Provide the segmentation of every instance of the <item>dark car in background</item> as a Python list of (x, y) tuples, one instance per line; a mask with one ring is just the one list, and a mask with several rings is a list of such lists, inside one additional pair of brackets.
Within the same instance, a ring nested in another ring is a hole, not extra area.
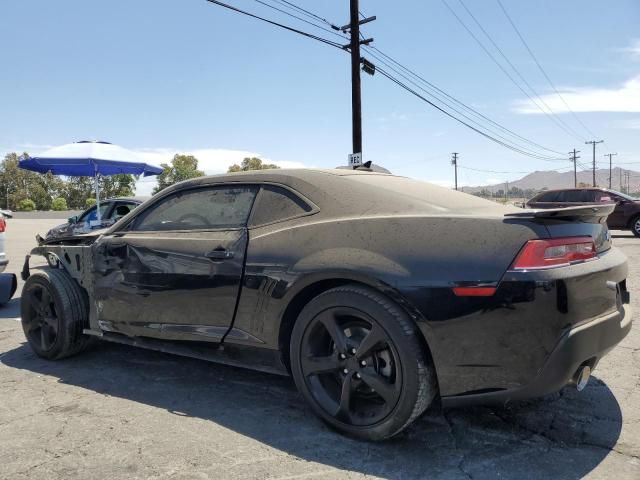
[(68, 222), (57, 226), (48, 231), (44, 240), (49, 240), (87, 233), (93, 230), (108, 227), (112, 225), (121, 218), (125, 216), (150, 197), (134, 197), (128, 198), (124, 197), (118, 198), (107, 199), (100, 202), (100, 207), (101, 221), (98, 223), (97, 208), (95, 205), (89, 208), (80, 214), (69, 218)]
[(446, 407), (474, 403), (501, 403), (553, 393), (570, 383), (583, 390), (595, 365), (631, 330), (626, 256), (612, 244), (605, 220), (614, 208), (611, 204), (550, 210), (518, 209), (404, 177), (353, 170), (309, 170), (299, 169), (246, 172), (193, 179), (166, 188), (109, 229), (39, 245), (31, 254), (57, 258), (56, 267), (30, 271), (28, 256), (23, 269), (22, 325), (30, 347), (40, 356), (53, 361), (79, 353), (95, 338), (292, 376), (300, 392), (316, 414), (335, 429), (362, 439), (381, 440), (401, 432), (439, 398)]
[(598, 205), (612, 203), (616, 205), (614, 210), (607, 219), (608, 227), (615, 229), (630, 229), (635, 236), (640, 237), (640, 200), (616, 191), (604, 188), (578, 188), (576, 189), (568, 189), (550, 190), (542, 192), (525, 203), (528, 208), (545, 209), (587, 205)]

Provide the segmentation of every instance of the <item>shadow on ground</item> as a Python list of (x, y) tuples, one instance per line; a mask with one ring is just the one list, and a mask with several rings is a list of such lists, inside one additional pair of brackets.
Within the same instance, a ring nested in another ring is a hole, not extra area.
[(20, 298), (14, 298), (5, 304), (0, 306), (0, 319), (14, 319), (20, 317)]
[(198, 417), (259, 441), (274, 448), (308, 461), (389, 479), (434, 478), (550, 478), (579, 479), (595, 468), (604, 458), (618, 439), (622, 424), (621, 409), (609, 388), (595, 377), (582, 394), (569, 389), (551, 397), (506, 408), (471, 408), (428, 413), (401, 436), (383, 443), (369, 444), (342, 437), (322, 425), (304, 404), (290, 379), (123, 346), (100, 343), (91, 350), (77, 357), (57, 362), (47, 362), (35, 356), (26, 344), (2, 355), (0, 361), (7, 366), (57, 378), (63, 383), (164, 409), (176, 415)]

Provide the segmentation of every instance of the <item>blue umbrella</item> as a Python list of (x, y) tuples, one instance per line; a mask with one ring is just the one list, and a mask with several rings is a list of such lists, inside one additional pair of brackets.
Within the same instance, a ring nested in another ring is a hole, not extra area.
[(144, 163), (134, 152), (107, 142), (95, 141), (82, 141), (68, 144), (53, 148), (37, 156), (22, 159), (18, 162), (20, 168), (41, 173), (46, 173), (50, 172), (55, 175), (74, 176), (86, 176), (95, 178), (97, 209), (98, 221), (100, 221), (100, 208), (98, 176), (107, 176), (121, 174), (130, 174), (147, 176), (158, 175), (163, 172), (162, 168)]

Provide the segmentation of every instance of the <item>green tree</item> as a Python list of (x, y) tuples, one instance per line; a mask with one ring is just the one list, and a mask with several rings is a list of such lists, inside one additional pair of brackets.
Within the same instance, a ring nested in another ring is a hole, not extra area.
[(63, 211), (68, 210), (66, 199), (61, 197), (56, 197), (58, 198), (53, 199), (51, 207), (53, 211)]
[(69, 177), (66, 182), (64, 198), (66, 198), (69, 208), (74, 209), (84, 209), (86, 204), (86, 199), (95, 196), (94, 187), (94, 179), (90, 177)]
[(27, 198), (20, 200), (18, 203), (18, 210), (23, 211), (32, 211), (36, 209), (36, 206), (34, 201), (28, 198)]
[(133, 175), (123, 174), (108, 176), (99, 178), (100, 194), (101, 198), (132, 197), (135, 193), (135, 183), (136, 179)]
[(198, 161), (193, 155), (184, 155), (176, 154), (171, 161), (171, 164), (161, 164), (163, 171), (157, 178), (158, 183), (153, 192), (155, 194), (175, 183), (193, 178), (200, 177), (205, 175), (203, 171), (198, 170)]
[(96, 198), (87, 198), (85, 202), (85, 207), (88, 208), (92, 207), (92, 206), (96, 205), (97, 201)]
[(276, 169), (281, 168), (274, 164), (264, 164), (261, 159), (255, 157), (247, 158), (249, 157), (243, 159), (240, 165), (236, 164), (233, 165), (228, 168), (228, 173), (238, 172), (243, 171), (258, 170), (271, 169)]

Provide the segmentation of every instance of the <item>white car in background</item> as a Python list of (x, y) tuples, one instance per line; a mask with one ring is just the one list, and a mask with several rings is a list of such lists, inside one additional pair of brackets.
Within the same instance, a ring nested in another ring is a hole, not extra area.
[(5, 241), (6, 219), (2, 211), (0, 214), (0, 274), (5, 270), (8, 263), (8, 260), (6, 256), (5, 247)]
[(15, 274), (3, 273), (9, 262), (5, 249), (5, 233), (7, 225), (6, 218), (11, 218), (11, 212), (9, 211), (0, 210), (0, 305), (3, 305), (9, 302), (15, 292), (17, 285), (17, 280)]

